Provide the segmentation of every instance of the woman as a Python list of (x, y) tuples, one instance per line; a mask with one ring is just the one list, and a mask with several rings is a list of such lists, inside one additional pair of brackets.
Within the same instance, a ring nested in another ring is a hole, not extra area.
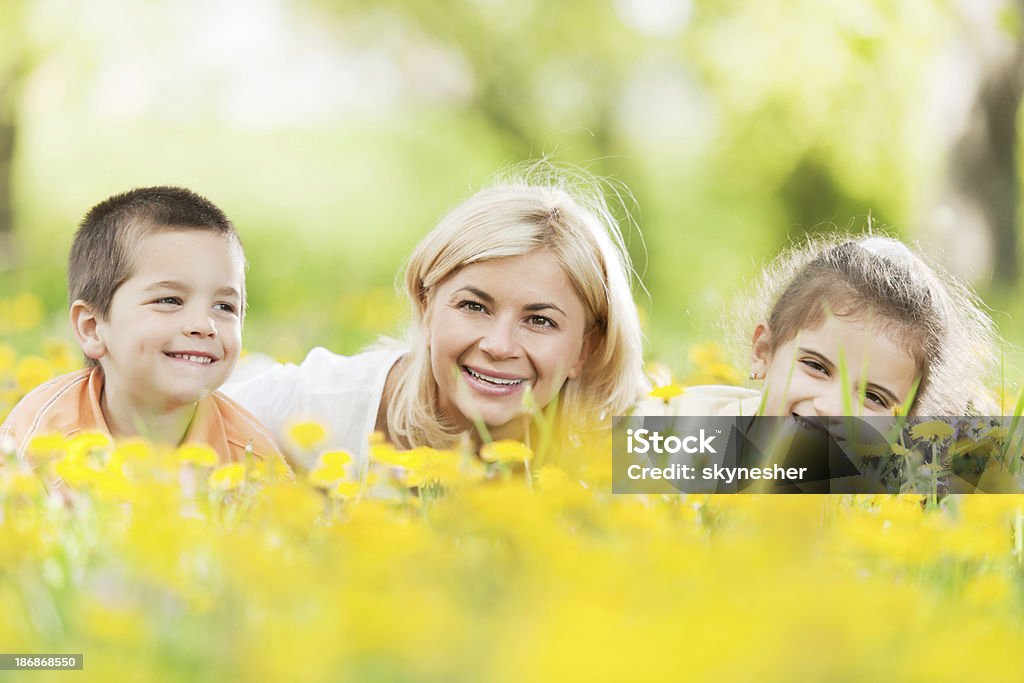
[(379, 348), (346, 358), (317, 347), (298, 365), (278, 365), (251, 379), (225, 387), (225, 392), (251, 411), (280, 438), (296, 420), (314, 420), (328, 426), (330, 446), (365, 458), (368, 434), (377, 430), (398, 447), (451, 447), (466, 433), (472, 437), (527, 439), (530, 406), (542, 410), (557, 399), (556, 423), (563, 437), (589, 429), (611, 415), (624, 412), (645, 393), (646, 382), (642, 369), (642, 336), (630, 289), (630, 264), (616, 223), (599, 195), (566, 188), (564, 183), (518, 180), (481, 191), (448, 213), (414, 250), (404, 275), (405, 290), (412, 307), (412, 321), (405, 347)]

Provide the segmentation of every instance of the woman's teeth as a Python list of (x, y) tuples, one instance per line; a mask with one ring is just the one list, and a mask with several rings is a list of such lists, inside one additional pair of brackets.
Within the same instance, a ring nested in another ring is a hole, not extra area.
[(488, 376), (475, 371), (467, 366), (465, 369), (474, 378), (497, 385), (504, 386), (509, 386), (523, 383), (526, 379), (505, 379)]

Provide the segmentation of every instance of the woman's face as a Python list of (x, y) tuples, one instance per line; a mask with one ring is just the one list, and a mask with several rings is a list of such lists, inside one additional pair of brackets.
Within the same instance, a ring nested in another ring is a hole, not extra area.
[(494, 438), (520, 436), (521, 424), (514, 419), (524, 413), (523, 400), (527, 387), (532, 390), (536, 406), (545, 407), (559, 392), (566, 380), (579, 377), (589, 352), (584, 307), (559, 262), (546, 250), (523, 255), (485, 261), (464, 266), (441, 283), (432, 293), (427, 309), (431, 365), (438, 386), (442, 416), (461, 428), (469, 428), (474, 419), (481, 418)]

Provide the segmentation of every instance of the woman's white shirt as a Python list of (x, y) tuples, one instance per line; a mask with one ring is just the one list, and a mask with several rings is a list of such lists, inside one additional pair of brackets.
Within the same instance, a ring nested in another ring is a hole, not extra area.
[(327, 438), (316, 450), (344, 450), (351, 454), (357, 463), (365, 462), (368, 452), (368, 437), (374, 430), (387, 377), (394, 364), (407, 351), (398, 347), (368, 351), (352, 356), (341, 356), (318, 346), (312, 350), (300, 364), (274, 364), (252, 376), (238, 381), (233, 377), (220, 389), (248, 410), (269, 429), (281, 447), (288, 453), (293, 464), (307, 469), (312, 466), (316, 453), (299, 453), (287, 435), (289, 427), (298, 422), (310, 420), (321, 424), (327, 429)]

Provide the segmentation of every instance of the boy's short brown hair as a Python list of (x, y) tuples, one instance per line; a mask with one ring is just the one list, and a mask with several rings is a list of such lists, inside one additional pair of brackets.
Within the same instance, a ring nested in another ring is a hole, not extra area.
[[(209, 230), (217, 233), (242, 247), (234, 226), (222, 210), (205, 198), (185, 188), (158, 186), (134, 189), (111, 197), (93, 207), (85, 216), (74, 238), (69, 258), (68, 277), (69, 303), (81, 299), (89, 305), (98, 317), (107, 319), (114, 293), (131, 276), (135, 252), (142, 238), (153, 233), (179, 229)], [(242, 307), (244, 311), (245, 297), (243, 280)]]

